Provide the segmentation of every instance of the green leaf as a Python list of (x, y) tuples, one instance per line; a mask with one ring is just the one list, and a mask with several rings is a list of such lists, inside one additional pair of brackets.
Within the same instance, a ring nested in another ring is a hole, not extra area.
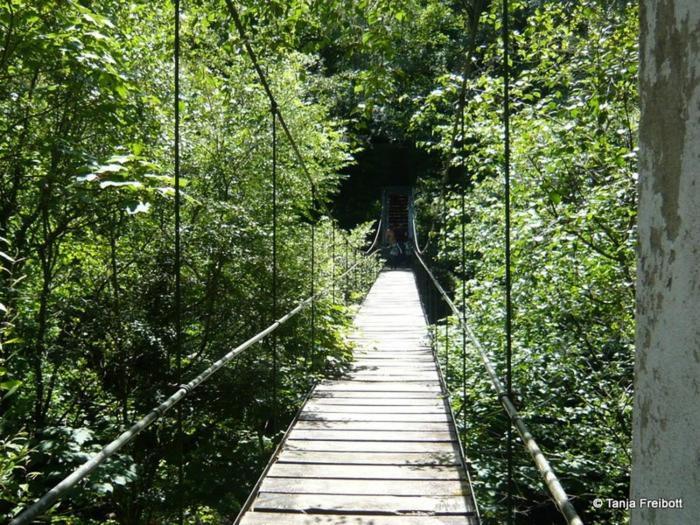
[(22, 381), (21, 381), (17, 379), (10, 379), (12, 380), (8, 380), (1, 382), (0, 383), (0, 390), (13, 391), (19, 387), (21, 384), (22, 386)]

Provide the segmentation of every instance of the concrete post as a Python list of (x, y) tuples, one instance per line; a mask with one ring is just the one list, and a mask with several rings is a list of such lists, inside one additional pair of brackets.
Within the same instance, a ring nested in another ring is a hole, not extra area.
[[(700, 0), (641, 0), (640, 81), (642, 114), (640, 123), (639, 238), (637, 281), (637, 316), (632, 480), (631, 485), (632, 525), (700, 525)], [(675, 507), (682, 503), (683, 508), (649, 508), (666, 504)]]

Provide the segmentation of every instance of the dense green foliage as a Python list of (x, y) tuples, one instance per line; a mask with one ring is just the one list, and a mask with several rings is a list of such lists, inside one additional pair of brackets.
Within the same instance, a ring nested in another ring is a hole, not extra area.
[[(593, 497), (625, 499), (629, 485), (634, 325), (634, 274), (637, 92), (636, 7), (608, 6), (595, 2), (553, 3), (535, 9), (513, 2), (514, 13), (522, 28), (514, 37), (512, 108), (512, 253), (514, 320), (514, 383), (525, 417), (587, 523), (624, 523), (624, 511), (595, 510), (589, 505)], [(468, 81), (463, 153), (456, 150), (452, 161), (459, 166), (463, 154), (465, 175), (466, 299), (470, 322), (497, 362), (503, 363), (504, 333), (503, 139), (501, 118), (502, 88), (498, 43), (493, 42), (481, 52), (482, 71)], [(475, 465), (478, 496), (487, 516), (502, 516), (505, 485), (504, 420), (477, 353), (469, 351), (466, 447)], [(450, 284), (461, 302), (461, 201), (458, 187), (443, 196), (429, 182), (424, 191), (424, 207), (431, 204), (441, 230), (435, 234), (436, 259), (455, 274)], [(552, 519), (552, 510), (530, 458), (518, 444), (516, 464), (517, 506), (524, 523), (544, 523)], [(434, 94), (416, 120), (418, 126), (430, 121), (437, 130), (448, 117), (438, 110), (446, 94)], [(461, 398), (461, 346), (452, 348), (454, 391)], [(449, 134), (441, 133), (428, 147), (450, 151)], [(484, 30), (498, 30), (500, 21), (494, 12), (484, 16)], [(443, 93), (456, 93), (458, 86), (447, 84)], [(443, 197), (446, 201), (447, 217), (443, 216)]]
[[(173, 5), (142, 0), (10, 0), (0, 5), (0, 210), (0, 517), (10, 517), (177, 386), (174, 327), (173, 92)], [(623, 513), (590, 508), (592, 496), (622, 498), (628, 489), (631, 404), (637, 93), (637, 15), (632, 2), (593, 0), (512, 0), (513, 263), (515, 316), (515, 382), (523, 413), (587, 523), (624, 523)], [(443, 160), (419, 181), (417, 207), (422, 236), (430, 239), (429, 256), (460, 304), (463, 282), (470, 323), (499, 365), (503, 365), (503, 151), (500, 2), (473, 0), (326, 0), (236, 1), (236, 6), (319, 191), (317, 202), (287, 140), (279, 132), (279, 314), (310, 293), (310, 224), (316, 225), (316, 289), (327, 286), (345, 264), (344, 239), (353, 253), (365, 246), (372, 224), (360, 224), (353, 232), (338, 231), (329, 209), (355, 152), (378, 139), (415, 145)], [(186, 379), (272, 321), (270, 106), (221, 0), (182, 1), (182, 112), (184, 368)], [(351, 357), (343, 335), (350, 315), (341, 294), (359, 298), (368, 281), (360, 275), (316, 303), (316, 341), (310, 341), (308, 310), (280, 330), (280, 417), (273, 429), (269, 343), (260, 344), (211, 379), (183, 405), (187, 522), (224, 523), (235, 517), (286, 422), (314, 378), (339, 372)], [(178, 457), (174, 420), (170, 416), (139, 437), (51, 515), (55, 523), (173, 523), (181, 497), (176, 486)], [(505, 522), (505, 420), (476, 353), (470, 348), (466, 365), (467, 399), (462, 400), (461, 338), (452, 326), (449, 376), (456, 410), (466, 409), (465, 442), (485, 523)], [(518, 523), (544, 524), (559, 520), (525, 451), (515, 449)], [(466, 272), (461, 274), (461, 190), (465, 192)], [(465, 94), (463, 136), (458, 121), (462, 86)]]
[[(14, 0), (0, 7), (4, 43), (0, 57), (0, 126), (0, 227), (3, 239), (2, 309), (3, 313), (2, 398), (2, 516), (12, 515), (18, 505), (45, 491), (82, 460), (174, 390), (177, 381), (174, 339), (172, 6), (140, 2), (26, 2)], [(269, 104), (225, 19), (213, 5), (190, 4), (183, 18), (182, 110), (184, 378), (271, 323), (271, 153)], [(270, 347), (259, 344), (193, 394), (184, 408), (186, 501), (190, 515), (234, 517), (267, 457), (280, 427), (288, 420), (315, 375), (336, 371), (349, 357), (341, 334), (348, 317), (338, 295), (317, 302), (315, 346), (310, 341), (308, 310), (295, 318), (280, 332), (280, 416), (277, 429), (272, 428)], [(131, 523), (169, 522), (178, 508), (174, 479), (177, 451), (172, 418), (164, 420), (93, 476), (86, 488), (58, 509), (58, 515), (80, 516), (83, 521)], [(327, 286), (344, 265), (343, 238), (349, 239), (350, 251), (364, 245), (369, 224), (350, 235), (338, 231), (332, 248), (333, 226), (328, 218), (316, 220), (308, 182), (285, 139), (279, 146), (279, 316), (310, 293), (309, 269), (311, 222), (316, 222), (316, 289)], [(315, 58), (298, 52), (262, 57), (286, 121), (300, 146), (322, 205), (335, 190), (339, 170), (351, 161), (350, 146), (340, 121), (329, 115), (328, 104), (313, 96)], [(42, 473), (25, 478), (26, 469)]]

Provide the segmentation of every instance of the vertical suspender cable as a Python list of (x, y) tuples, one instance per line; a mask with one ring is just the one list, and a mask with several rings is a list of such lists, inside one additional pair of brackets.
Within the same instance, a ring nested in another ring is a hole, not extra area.
[[(509, 23), (509, 0), (502, 0), (502, 7), (503, 73), (503, 114), (504, 136), (504, 185), (505, 237), (505, 288), (506, 310), (505, 326), (506, 338), (506, 386), (508, 395), (512, 400), (512, 337), (511, 256), (510, 163), (511, 152), (510, 147), (510, 88)], [(513, 434), (512, 425), (509, 421), (507, 437), (508, 517), (508, 523), (512, 525), (514, 521), (514, 507), (513, 452), (512, 448)]]
[(348, 249), (349, 248), (347, 235), (345, 235), (345, 273), (346, 271), (345, 280), (345, 303), (347, 306), (349, 299), (349, 274), (347, 273), (349, 268)]
[[(277, 318), (278, 271), (277, 250), (277, 107), (275, 102), (271, 102), (271, 109), (272, 118), (271, 122), (272, 142), (272, 171), (271, 175), (272, 181), (272, 320)], [(271, 345), (273, 366), (272, 369), (273, 404), (272, 423), (272, 430), (276, 431), (277, 418), (278, 412), (277, 387), (277, 370), (278, 366), (277, 359), (277, 336), (275, 331), (271, 335)]]
[(336, 228), (334, 219), (331, 223), (332, 227), (331, 234), (331, 267), (332, 277), (331, 281), (332, 291), (332, 303), (335, 304), (336, 287), (335, 280), (335, 269), (336, 263), (335, 256), (336, 258), (335, 247), (335, 236)]
[[(175, 314), (176, 375), (178, 383), (182, 384), (182, 300), (181, 277), (181, 221), (180, 210), (181, 202), (180, 179), (180, 0), (175, 0), (174, 5), (175, 28), (174, 41), (174, 177), (175, 193), (174, 197), (175, 229), (174, 247), (175, 293), (174, 302)], [(179, 504), (178, 523), (182, 525), (184, 521), (183, 484), (184, 480), (184, 464), (182, 407), (178, 404), (177, 415), (178, 478), (178, 500)]]
[[(461, 291), (462, 301), (461, 310), (462, 324), (466, 326), (466, 265), (465, 220), (465, 189), (463, 184), (461, 188), (461, 281)], [(465, 440), (466, 438), (467, 417), (466, 404), (466, 331), (462, 330), (462, 346), (461, 350), (462, 368), (462, 424)]]
[[(311, 285), (310, 294), (312, 298), (311, 301), (311, 361), (312, 366), (316, 359), (315, 350), (316, 327), (315, 322), (316, 312), (315, 289), (315, 212), (315, 208), (314, 210), (314, 216), (312, 217), (311, 228), (311, 273), (310, 277), (311, 281)], [(316, 199), (314, 190), (313, 195), (313, 201), (315, 206)]]
[(449, 324), (450, 316), (448, 311), (445, 317), (445, 381), (449, 391)]
[[(443, 249), (446, 262), (448, 258), (448, 250), (447, 233), (448, 225), (447, 200), (447, 191), (443, 190), (443, 200), (442, 204), (443, 212)], [(449, 316), (449, 308), (446, 308), (445, 325), (445, 381), (449, 391)]]
[[(353, 273), (353, 286), (354, 290), (358, 290), (358, 272), (355, 270)], [(354, 267), (357, 263), (357, 248), (353, 248), (353, 265)]]
[[(462, 90), (460, 109), (460, 157), (464, 171), (463, 175), (464, 177), (460, 184), (461, 250), (461, 287), (462, 305), (461, 309), (462, 325), (466, 326), (466, 226), (465, 195), (467, 180), (467, 176), (466, 163), (464, 157), (465, 129), (465, 103), (466, 89)], [(466, 331), (462, 330), (462, 346), (461, 350), (462, 366), (462, 423), (464, 440), (466, 440), (467, 417), (466, 402)]]

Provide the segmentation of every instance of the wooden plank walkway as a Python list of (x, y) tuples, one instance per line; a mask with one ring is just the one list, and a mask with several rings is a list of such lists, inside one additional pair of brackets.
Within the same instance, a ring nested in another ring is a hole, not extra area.
[(346, 379), (324, 382), (317, 386), (285, 440), (280, 452), (268, 471), (250, 508), (240, 520), (240, 525), (456, 525), (477, 525), (468, 478), (461, 464), (458, 446), (432, 353), (428, 344), (426, 323), (412, 272), (404, 270), (382, 271), (356, 316), (353, 338), (357, 346), (353, 369)]

